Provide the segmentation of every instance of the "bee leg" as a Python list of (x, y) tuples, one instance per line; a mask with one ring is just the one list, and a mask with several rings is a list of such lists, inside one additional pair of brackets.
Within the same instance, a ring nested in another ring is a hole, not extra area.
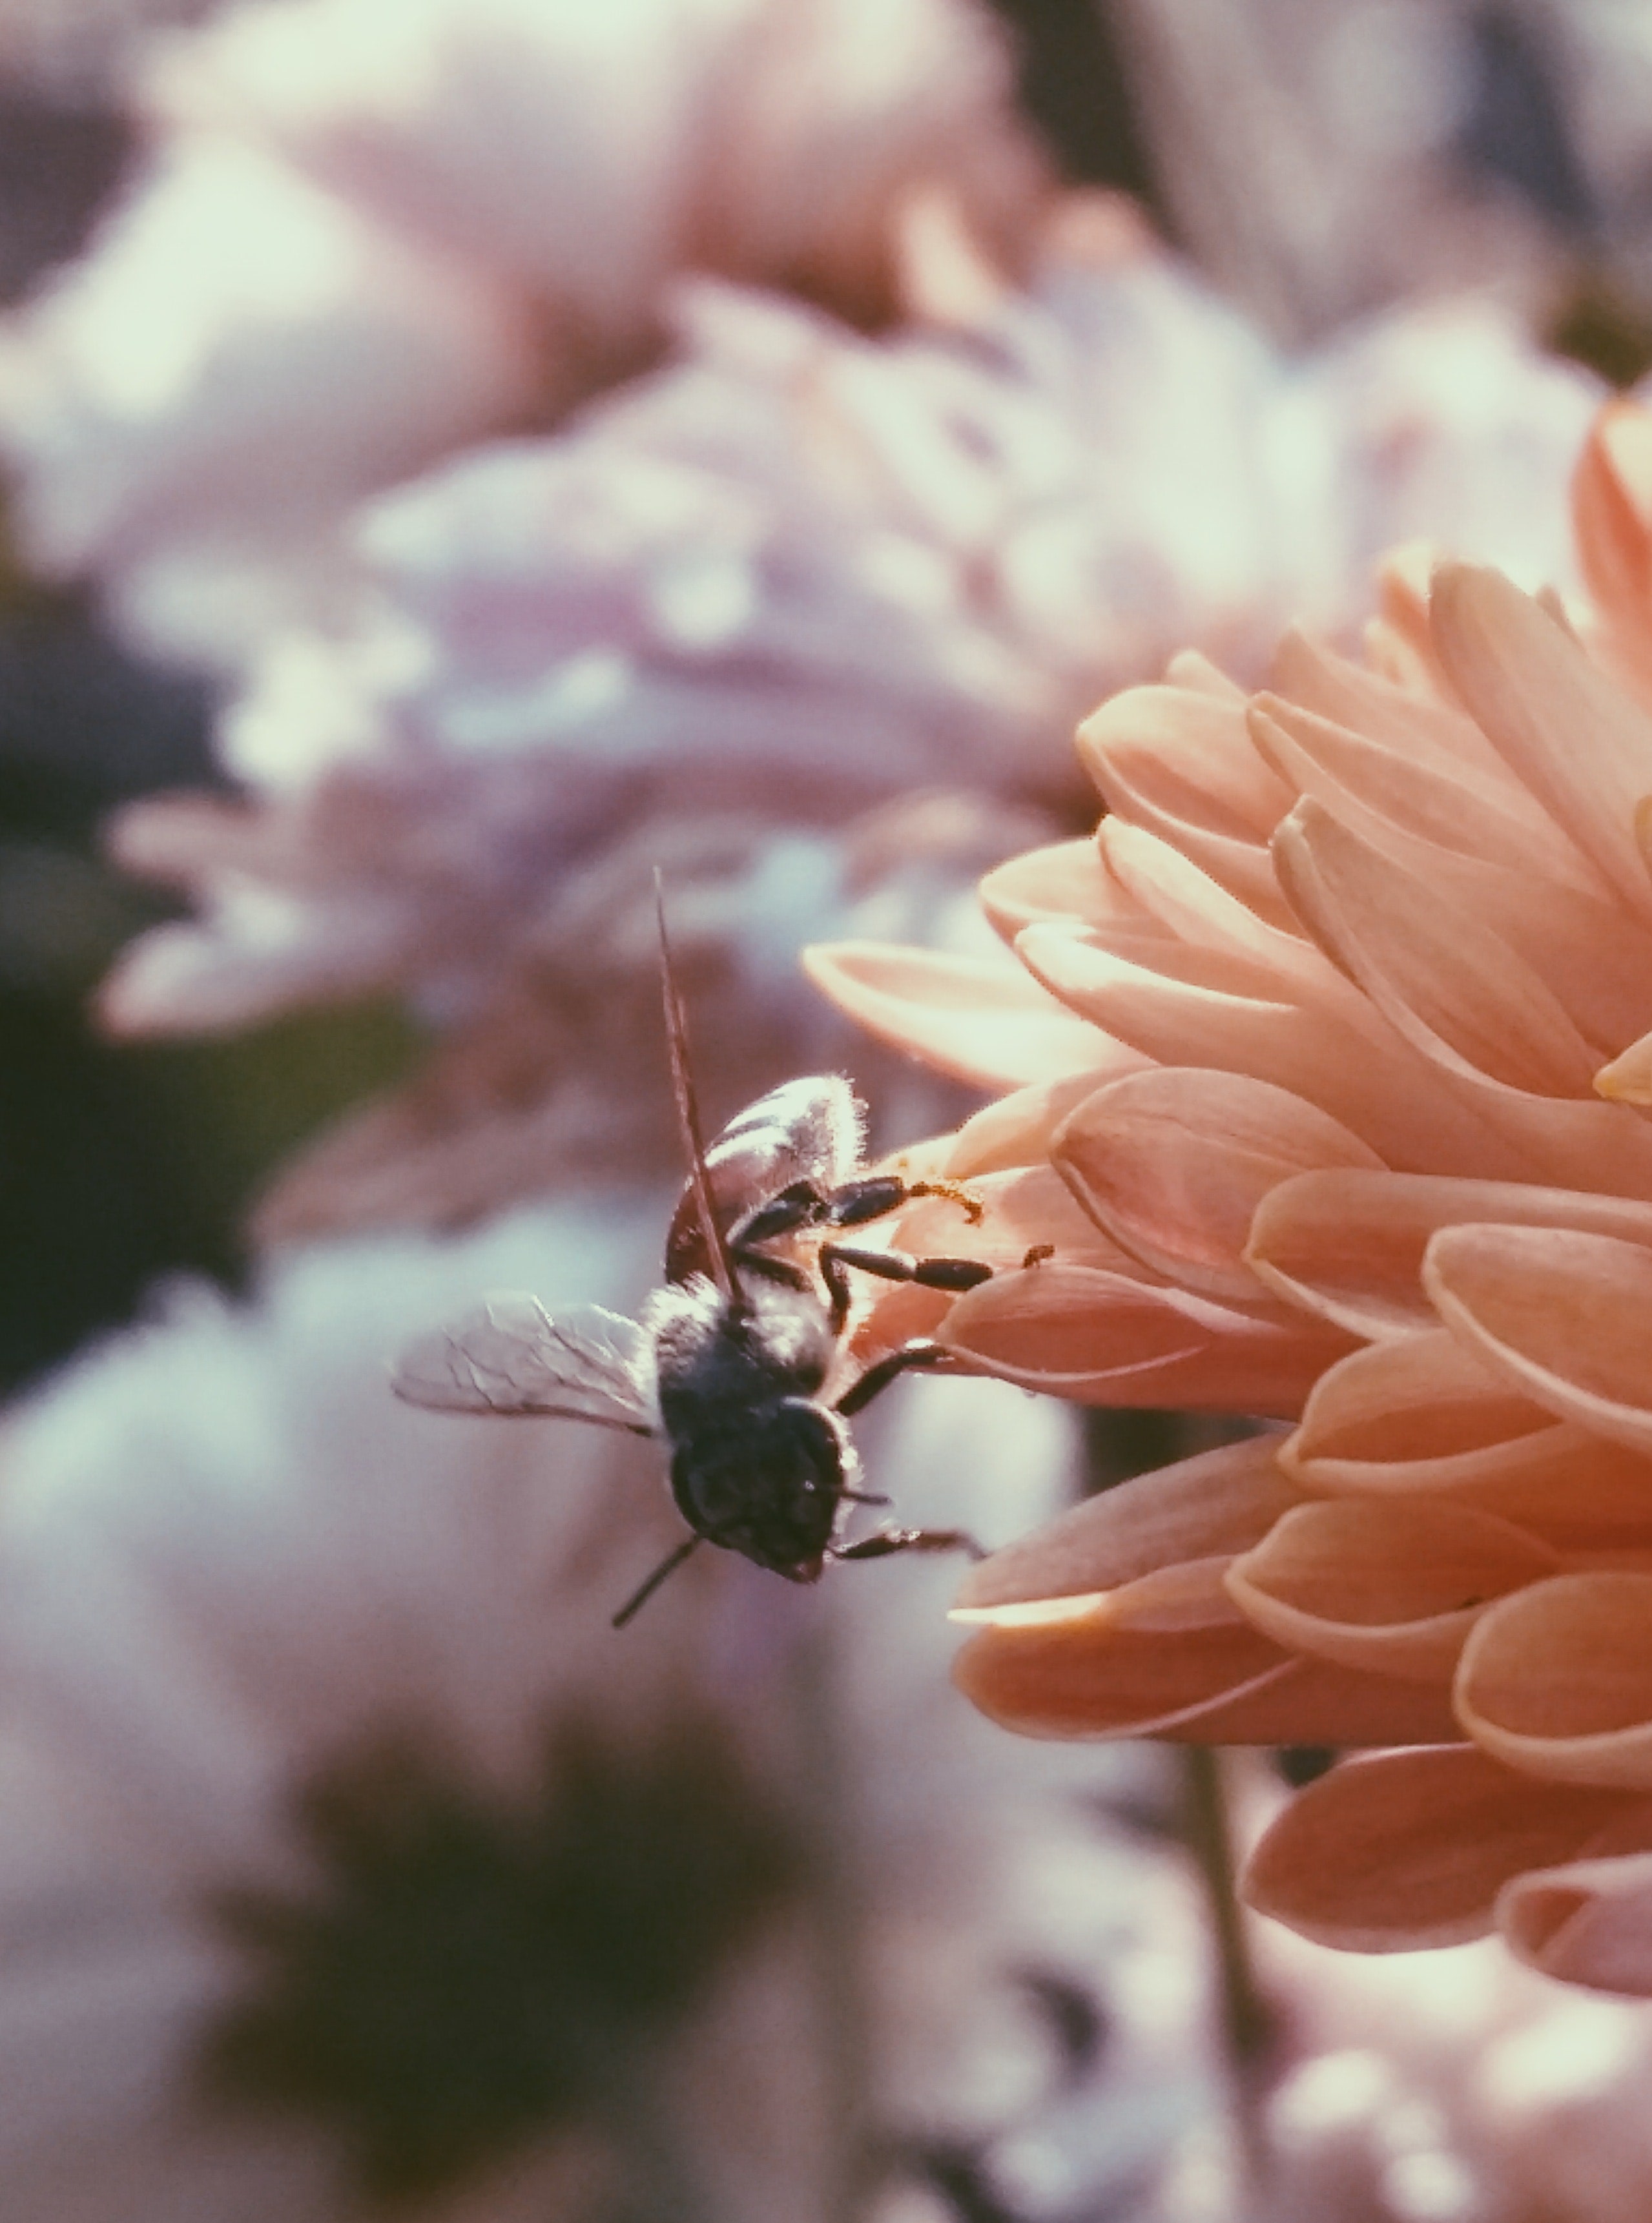
[(910, 1181), (898, 1174), (869, 1175), (842, 1185), (823, 1199), (823, 1210), (821, 1216), (826, 1225), (841, 1227), (862, 1225), (898, 1210), (909, 1202), (930, 1196), (943, 1196), (961, 1205), (971, 1225), (978, 1224), (984, 1214), (984, 1204), (960, 1184), (944, 1180)]
[(985, 1548), (968, 1532), (957, 1529), (914, 1529), (889, 1526), (852, 1545), (833, 1550), (831, 1557), (843, 1562), (874, 1559), (911, 1551), (930, 1552), (962, 1550), (978, 1561), (987, 1557)]
[(841, 1332), (848, 1315), (852, 1293), (846, 1269), (851, 1267), (884, 1279), (954, 1292), (966, 1290), (992, 1277), (993, 1269), (980, 1261), (940, 1258), (916, 1259), (905, 1252), (866, 1250), (827, 1241), (822, 1244), (817, 1257), (827, 1288), (834, 1330)]
[(907, 1371), (943, 1369), (952, 1363), (951, 1354), (941, 1345), (927, 1339), (916, 1339), (873, 1363), (837, 1400), (833, 1409), (847, 1419), (861, 1412), (894, 1380)]
[(822, 1223), (829, 1218), (829, 1200), (815, 1183), (805, 1180), (796, 1182), (757, 1206), (734, 1225), (729, 1238), (731, 1247), (738, 1249), (765, 1244)]

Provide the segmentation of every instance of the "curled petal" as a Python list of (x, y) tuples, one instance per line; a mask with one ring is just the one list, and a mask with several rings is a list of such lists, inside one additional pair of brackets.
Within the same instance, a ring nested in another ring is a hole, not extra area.
[(1652, 1247), (1652, 1205), (1636, 1200), (1518, 1183), (1334, 1168), (1307, 1172), (1271, 1189), (1259, 1202), (1245, 1256), (1260, 1279), (1282, 1295), (1355, 1333), (1378, 1338), (1412, 1332), (1435, 1318), (1421, 1277), (1424, 1254), (1430, 1238), (1443, 1226), (1473, 1222), (1566, 1227), (1615, 1235)]
[(1282, 824), (1273, 838), (1276, 865), (1292, 904), (1321, 948), (1353, 979), (1403, 1036), (1447, 1070), (1489, 1079), (1508, 1088), (1543, 1097), (1587, 1097), (1598, 1061), (1557, 997), (1500, 935), (1355, 833), (1321, 804), (1305, 798)]
[(1560, 623), (1498, 573), (1465, 565), (1441, 565), (1431, 584), (1430, 621), (1436, 650), (1455, 688), (1509, 769), (1541, 802), (1634, 914), (1652, 919), (1652, 892), (1633, 836), (1636, 802), (1652, 789), (1652, 719), (1595, 666)]
[(1494, 1382), (1478, 1404), (1472, 1394), (1428, 1405), (1411, 1376), (1424, 1349), (1473, 1363), (1443, 1334), (1353, 1355), (1324, 1376), (1308, 1402), (1302, 1426), (1280, 1448), (1281, 1471), (1309, 1496), (1449, 1501), (1509, 1520), (1561, 1552), (1634, 1552), (1643, 1548), (1652, 1503), (1652, 1463), (1569, 1425), (1553, 1423), (1537, 1407), (1506, 1399)]
[(1083, 918), (1100, 910), (1104, 898), (1105, 874), (1094, 837), (1052, 845), (1018, 855), (987, 873), (979, 886), (980, 899), (991, 922), (1008, 940), (1034, 921), (1066, 916)]
[(1311, 1470), (1316, 1488), (1334, 1491), (1343, 1485), (1338, 1466), (1480, 1458), (1547, 1430), (1550, 1417), (1443, 1329), (1436, 1329), (1368, 1347), (1348, 1357), (1316, 1384), (1289, 1449), (1290, 1468), (1306, 1477)]
[(1255, 1626), (1288, 1648), (1356, 1668), (1420, 1681), (1448, 1682), (1469, 1628), (1491, 1600), (1558, 1571), (1560, 1560), (1554, 1550), (1504, 1521), (1465, 1508), (1441, 1503), (1346, 1501), (1297, 1506), (1283, 1515), (1262, 1542), (1235, 1561), (1226, 1578), (1230, 1593)]
[[(1640, 1997), (1652, 1996), (1652, 1850), (1630, 1855), (1579, 1860), (1516, 1876), (1498, 1893), (1495, 1908), (1497, 1924), (1516, 1956), (1550, 1977), (1606, 1992)], [(1652, 1842), (1652, 1817), (1641, 1811), (1643, 1841)]]
[(1647, 612), (1652, 606), (1652, 418), (1642, 404), (1625, 399), (1607, 404), (1598, 415), (1574, 475), (1573, 492), (1575, 529), (1582, 570), (1592, 599), (1613, 630), (1613, 645), (1644, 671), (1651, 659), (1644, 645)]
[(989, 1716), (1023, 1733), (1046, 1736), (1166, 1735), (1208, 1742), (1384, 1742), (1439, 1739), (1453, 1728), (1442, 1695), (1434, 1689), (1289, 1657), (1241, 1620), (1220, 1584), (1221, 1560), (1210, 1560), (1100, 1596), (1010, 1609), (963, 1646), (955, 1664), (955, 1679), (966, 1696)]
[(1097, 847), (1117, 897), (1107, 907), (1092, 914), (1090, 921), (1103, 942), (1118, 932), (1146, 929), (1158, 939), (1245, 960), (1248, 977), (1258, 984), (1294, 984), (1297, 993), (1333, 997), (1352, 1009), (1346, 986), (1300, 933), (1275, 927), (1163, 839), (1121, 820), (1107, 817), (1097, 830)]
[(927, 1197), (902, 1215), (897, 1237), (899, 1248), (919, 1256), (947, 1256), (980, 1260), (999, 1273), (1020, 1269), (1030, 1249), (1048, 1247), (1062, 1263), (1134, 1275), (1144, 1272), (1085, 1212), (1055, 1168), (1046, 1164), (975, 1177), (968, 1183), (970, 1193), (982, 1207), (979, 1221), (970, 1221), (952, 1198)]
[(1567, 1015), (1592, 1054), (1604, 1055), (1652, 1023), (1652, 935), (1602, 890), (1598, 874), (1501, 767), (1432, 772), (1415, 746), (1385, 749), (1293, 705), (1264, 696), (1252, 708), (1252, 726), (1264, 753), (1294, 770), (1303, 790), (1390, 863), (1397, 883), (1407, 874), (1429, 889), (1443, 918), (1466, 914), (1509, 951)]
[(1281, 1469), (1307, 1496), (1439, 1498), (1473, 1507), (1510, 1521), (1562, 1551), (1620, 1552), (1644, 1548), (1652, 1505), (1652, 1462), (1573, 1425), (1557, 1423), (1540, 1407), (1510, 1393), (1505, 1382), (1445, 1331), (1435, 1331), (1354, 1353), (1321, 1377), (1307, 1403), (1301, 1428), (1279, 1448)]
[(1094, 1068), (1106, 1057), (1107, 1043), (1015, 967), (947, 954), (873, 945), (845, 944), (805, 950), (804, 968), (825, 994), (874, 1034), (969, 1084), (998, 1090), (1058, 1079)]
[(1652, 1573), (1597, 1571), (1558, 1576), (1501, 1601), (1483, 1617), (1466, 1644), (1457, 1675), (1455, 1698), (1459, 1719), (1479, 1746), (1512, 1767), (1563, 1782), (1652, 1792)]
[(1158, 837), (1262, 918), (1289, 931), (1295, 926), (1275, 878), (1266, 844), (1272, 827), (1291, 800), (1290, 792), (1262, 764), (1245, 736), (1243, 696), (1182, 685), (1132, 689), (1107, 701), (1079, 728), (1079, 753), (1116, 818)]
[[(1652, 1105), (1652, 1032), (1648, 1032), (1631, 1042), (1628, 1048), (1602, 1067), (1594, 1076), (1593, 1086), (1597, 1093), (1609, 1101), (1626, 1104), (1643, 1108)], [(1644, 804), (1637, 811), (1637, 818), (1646, 815)]]
[(1051, 1134), (1085, 1098), (1105, 1082), (1125, 1073), (1144, 1069), (1150, 1061), (1109, 1041), (1097, 1030), (1093, 1040), (1108, 1057), (1107, 1066), (1029, 1086), (989, 1103), (967, 1120), (949, 1142), (941, 1165), (950, 1177), (964, 1181), (991, 1172), (1025, 1167), (1046, 1158)]
[(1498, 1890), (1524, 1870), (1568, 1858), (1623, 1807), (1621, 1797), (1531, 1782), (1468, 1747), (1382, 1753), (1342, 1763), (1298, 1795), (1267, 1829), (1248, 1861), (1239, 1886), (1245, 1902), (1315, 1942), (1343, 1949), (1378, 1953), (1446, 1946), (1477, 1937), (1489, 1929)]
[(1133, 1587), (1100, 1598), (1065, 1600), (1063, 1612), (1020, 1608), (1023, 1619), (995, 1622), (972, 1638), (956, 1655), (953, 1679), (974, 1705), (1000, 1724), (1025, 1734), (1050, 1736), (1157, 1735), (1257, 1688), (1287, 1666), (1289, 1656), (1245, 1622), (1220, 1588), (1219, 1573), (1211, 1582), (1206, 1623), (1196, 1627), (1189, 1618), (1193, 1601), (1182, 1597), (1181, 1625), (1169, 1628), (1132, 1626)]
[(1027, 929), (1018, 940), (1017, 950), (1035, 976), (1072, 1009), (1154, 1063), (1248, 1074), (1315, 1105), (1363, 1141), (1388, 1165), (1519, 1178), (1533, 1171), (1529, 1152), (1509, 1145), (1428, 1066), (1371, 1014), (1351, 1014), (1343, 1008), (1346, 987), (1327, 1004), (1302, 1001), (1297, 984), (1271, 975), (1258, 964), (1223, 953), (1173, 944), (1111, 948), (1047, 924)]
[(958, 1595), (957, 1611), (976, 1614), (1005, 1604), (1112, 1590), (1168, 1566), (1233, 1555), (1258, 1542), (1280, 1515), (1298, 1501), (1276, 1469), (1277, 1435), (1260, 1435), (1140, 1476), (1074, 1507), (1031, 1536), (1007, 1546), (970, 1571)]
[(1554, 824), (1532, 798), (1495, 768), (1431, 765), (1413, 734), (1390, 746), (1276, 695), (1264, 693), (1252, 700), (1247, 725), (1259, 753), (1302, 797), (1312, 797), (1380, 848), (1385, 834), (1398, 830), (1443, 850), (1499, 862), (1534, 876), (1539, 885), (1568, 876), (1592, 888), (1595, 878), (1567, 845), (1557, 842)]
[(1319, 1372), (1349, 1349), (1348, 1339), (1312, 1324), (1242, 1313), (1178, 1289), (1055, 1261), (996, 1277), (957, 1299), (940, 1331), (940, 1339), (980, 1370), (1074, 1401), (1134, 1407), (1167, 1406), (1221, 1412), (1246, 1411), (1264, 1416), (1294, 1416)]
[[(1398, 683), (1373, 669), (1352, 662), (1297, 627), (1287, 630), (1276, 650), (1269, 674), (1272, 693), (1441, 771), (1464, 766), (1477, 773), (1503, 771), (1501, 761), (1472, 720), (1457, 705), (1432, 698), (1428, 690)], [(1421, 642), (1428, 639), (1425, 573), (1414, 593), (1408, 577), (1409, 560), (1403, 551), (1384, 565), (1381, 580), (1388, 616), (1414, 631)]]
[(1256, 1301), (1258, 1285), (1243, 1254), (1257, 1205), (1277, 1184), (1308, 1167), (1376, 1168), (1380, 1164), (1368, 1145), (1316, 1107), (1282, 1089), (1244, 1075), (1201, 1069), (1152, 1068), (1107, 1085), (1088, 1096), (1050, 1140), (1051, 1160), (1096, 1223), (1127, 1250), (1189, 1288), (1214, 1297)]
[(1107, 700), (1078, 729), (1078, 750), (1112, 813), (1136, 823), (1135, 806), (1144, 804), (1177, 823), (1191, 825), (1224, 836), (1265, 843), (1271, 828), (1292, 801), (1292, 791), (1260, 761), (1246, 739), (1245, 698), (1162, 684), (1126, 689)]
[(1614, 1237), (1567, 1229), (1496, 1226), (1453, 1226), (1433, 1237), (1425, 1256), (1424, 1284), (1446, 1324), (1514, 1388), (1563, 1420), (1571, 1420), (1636, 1452), (1652, 1454), (1652, 1374), (1647, 1363), (1652, 1333), (1652, 1249)]

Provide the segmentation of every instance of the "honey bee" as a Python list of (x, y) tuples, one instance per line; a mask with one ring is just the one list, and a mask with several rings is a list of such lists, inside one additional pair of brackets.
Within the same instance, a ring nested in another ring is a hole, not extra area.
[(408, 1402), (444, 1410), (572, 1418), (659, 1439), (670, 1448), (670, 1492), (690, 1532), (613, 1617), (621, 1628), (703, 1542), (735, 1552), (794, 1583), (815, 1583), (827, 1565), (918, 1550), (980, 1549), (965, 1532), (884, 1526), (853, 1542), (842, 1534), (850, 1508), (889, 1503), (864, 1491), (848, 1421), (903, 1372), (948, 1367), (950, 1355), (930, 1339), (907, 1341), (839, 1387), (855, 1273), (948, 1291), (964, 1291), (991, 1276), (985, 1263), (960, 1257), (921, 1257), (842, 1241), (841, 1234), (891, 1214), (917, 1197), (945, 1194), (976, 1221), (982, 1207), (956, 1184), (865, 1171), (863, 1114), (847, 1079), (834, 1074), (791, 1080), (755, 1101), (704, 1147), (661, 899), (659, 904), (666, 1042), (689, 1178), (666, 1235), (664, 1280), (634, 1320), (592, 1305), (546, 1312), (531, 1294), (499, 1294), (407, 1349), (394, 1370), (393, 1387)]

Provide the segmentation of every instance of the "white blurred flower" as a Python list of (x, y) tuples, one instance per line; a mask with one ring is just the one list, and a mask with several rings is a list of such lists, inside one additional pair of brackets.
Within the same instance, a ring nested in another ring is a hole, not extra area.
[(1014, 262), (1043, 176), (1012, 115), (1002, 46), (968, 0), (255, 0), (156, 45), (142, 82), (153, 153), (86, 254), (49, 282), (0, 349), (0, 443), (20, 481), (26, 545), (53, 571), (95, 574), (135, 637), (168, 651), (232, 661), (275, 621), (333, 608), (345, 574), (334, 534), (351, 503), (454, 448), (507, 428), (542, 423), (659, 350), (662, 290), (675, 272), (697, 268), (799, 290), (873, 324), (895, 312), (904, 215), (914, 195), (943, 188), (989, 246)]
[(1268, 2214), (1284, 2223), (1546, 2223), (1561, 2215), (1599, 2223), (1631, 2223), (1652, 2205), (1652, 2141), (1643, 2099), (1652, 2055), (1652, 2020), (1643, 2006), (1578, 1996), (1516, 1965), (1491, 1943), (1357, 1962), (1263, 1925), (1263, 1965), (1287, 2009), (1289, 2043), (1296, 2060), (1270, 2099), (1267, 2118), (1273, 2163)]
[[(251, 1307), (181, 1293), (165, 1318), (87, 1357), (11, 1416), (0, 1517), (0, 2211), (33, 2223), (350, 2223), (391, 2195), (440, 2223), (610, 2214), (617, 2171), (651, 2220), (705, 2213), (753, 2223), (825, 2215), (840, 2103), (857, 2100), (867, 2153), (1032, 2120), (1068, 2069), (1029, 1999), (1053, 1983), (1120, 2018), (1119, 2073), (1199, 2100), (1196, 1914), (1176, 1873), (1074, 1803), (1098, 1778), (1094, 1755), (1052, 1748), (1012, 1754), (945, 1687), (944, 1566), (852, 1569), (804, 1594), (727, 1553), (702, 1553), (621, 1636), (607, 1617), (674, 1527), (652, 1448), (558, 1424), (472, 1423), (412, 1412), (388, 1396), (382, 1355), (489, 1282), (628, 1304), (649, 1276), (665, 1202), (640, 1188), (520, 1215), (457, 1250), (401, 1242), (316, 1252), (273, 1275)], [(1001, 1536), (1047, 1508), (1066, 1463), (1065, 1416), (991, 1383), (917, 1385), (867, 1447), (913, 1518), (965, 1519)], [(772, 1837), (795, 1857), (750, 1924), (726, 1900)]]

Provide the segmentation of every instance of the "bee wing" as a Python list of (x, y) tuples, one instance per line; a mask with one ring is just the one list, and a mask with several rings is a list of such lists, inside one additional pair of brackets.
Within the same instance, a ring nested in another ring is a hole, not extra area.
[(415, 1405), (452, 1411), (569, 1417), (650, 1436), (659, 1431), (653, 1341), (635, 1322), (596, 1306), (573, 1306), (552, 1316), (530, 1294), (498, 1292), (458, 1319), (414, 1341), (401, 1352), (393, 1370), (392, 1387), (399, 1396)]
[[(796, 1079), (781, 1085), (746, 1107), (717, 1134), (705, 1156), (717, 1223), (726, 1231), (752, 1208), (800, 1180), (810, 1180), (827, 1193), (854, 1175), (862, 1155), (863, 1122), (861, 1107), (844, 1076), (829, 1074)], [(667, 1236), (666, 1278), (683, 1282), (693, 1272), (709, 1273), (699, 1232), (692, 1186), (682, 1193)]]

